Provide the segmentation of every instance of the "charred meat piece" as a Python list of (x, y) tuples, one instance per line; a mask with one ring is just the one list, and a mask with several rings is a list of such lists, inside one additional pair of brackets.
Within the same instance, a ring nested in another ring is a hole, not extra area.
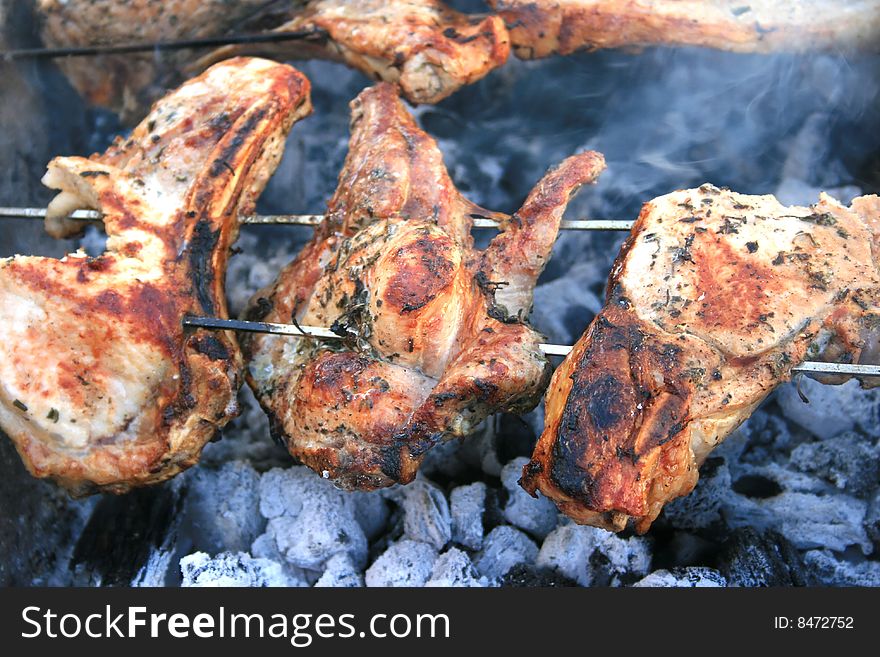
[(730, 51), (766, 53), (777, 51), (795, 52), (863, 49), (873, 51), (880, 49), (880, 0), (797, 0), (793, 1), (765, 0), (747, 2), (729, 0), (488, 0), (509, 25), (512, 45), (517, 56), (526, 59), (540, 58), (555, 54), (569, 54), (578, 50), (658, 45), (707, 47)]
[(545, 428), (521, 482), (528, 492), (541, 491), (577, 522), (621, 531), (631, 518), (639, 532), (646, 531), (665, 503), (694, 489), (699, 467), (711, 450), (736, 428), (778, 384), (789, 379), (792, 367), (805, 360), (821, 358), (845, 362), (877, 362), (879, 321), (878, 230), (880, 226), (880, 199), (875, 196), (858, 197), (848, 209), (826, 195), (813, 207), (783, 207), (773, 196), (745, 196), (705, 185), (697, 189), (676, 192), (647, 202), (611, 272), (606, 305), (555, 373), (547, 393)]
[(509, 51), (508, 35), (500, 16), (469, 16), (452, 10), (438, 0), (318, 0), (280, 3), (263, 0), (175, 0), (171, 2), (100, 0), (39, 0), (38, 9), (43, 21), (43, 42), (52, 47), (132, 44), (238, 34), (295, 32), (300, 38), (282, 42), (225, 47), (206, 56), (203, 51), (190, 50), (160, 53), (143, 53), (58, 60), (75, 87), (91, 103), (110, 107), (128, 117), (140, 118), (143, 109), (183, 72), (194, 75), (213, 63), (234, 55), (258, 55), (280, 59), (324, 58), (344, 62), (377, 79), (398, 83), (406, 97), (417, 103), (436, 103), (461, 87), (479, 79), (506, 61)]
[(343, 62), (375, 79), (399, 84), (404, 96), (415, 103), (436, 103), (450, 95), (462, 86), (477, 81), (506, 62), (509, 52), (509, 38), (502, 19), (496, 16), (470, 16), (454, 11), (438, 0), (313, 0), (278, 15), (261, 19), (262, 24), (275, 24), (274, 31), (312, 33), (315, 37), (269, 45), (233, 46), (218, 50), (206, 62), (235, 53), (259, 54), (281, 59), (326, 58)]
[(56, 236), (68, 235), (77, 227), (62, 217), (77, 207), (101, 210), (108, 238), (106, 253), (96, 258), (78, 252), (59, 259), (21, 256), (0, 260), (0, 425), (14, 442), (28, 469), (37, 477), (51, 477), (77, 495), (102, 491), (118, 492), (168, 479), (196, 462), (203, 446), (237, 413), (236, 393), (240, 384), (241, 356), (233, 335), (183, 330), (181, 321), (187, 313), (226, 316), (224, 280), (229, 249), (237, 234), (237, 213), (249, 211), (280, 159), (285, 136), (294, 121), (310, 112), (309, 81), (292, 67), (264, 60), (238, 58), (216, 66), (161, 100), (127, 140), (118, 139), (104, 154), (89, 157), (58, 157), (51, 162), (44, 183), (61, 191), (50, 206), (47, 229)]
[[(549, 364), (539, 348), (540, 336), (527, 323), (535, 281), (547, 262), (568, 197), (582, 184), (593, 181), (605, 165), (601, 155), (589, 152), (569, 158), (547, 174), (513, 217), (487, 212), (465, 200), (453, 186), (434, 140), (420, 130), (402, 104), (394, 86), (384, 83), (365, 91), (353, 103), (351, 146), (325, 220), (309, 243), (272, 286), (255, 295), (244, 315), (249, 319), (332, 327), (347, 338), (342, 343), (263, 335), (242, 337), (249, 382), (270, 418), (275, 437), (285, 442), (292, 454), (320, 474), (349, 489), (371, 489), (412, 480), (427, 450), (440, 441), (465, 434), (492, 412), (529, 410), (537, 403), (549, 378)], [(475, 251), (470, 232), (474, 215), (498, 218), (504, 227), (484, 252)]]

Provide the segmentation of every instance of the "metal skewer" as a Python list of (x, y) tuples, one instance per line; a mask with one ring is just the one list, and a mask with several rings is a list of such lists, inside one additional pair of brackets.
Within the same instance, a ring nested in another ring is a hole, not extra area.
[(254, 333), (264, 333), (280, 335), (321, 339), (340, 339), (344, 337), (329, 329), (318, 327), (276, 323), (207, 317), (185, 317), (182, 324), (188, 327), (215, 330), (231, 330)]
[[(296, 225), (315, 226), (325, 219), (323, 215), (285, 215), (246, 215), (240, 217), (240, 224), (259, 225)], [(625, 231), (630, 230), (634, 222), (627, 220), (563, 220), (559, 227), (564, 230), (602, 230)], [(0, 218), (12, 218), (41, 219), (46, 217), (46, 210), (38, 208), (0, 207)], [(70, 219), (85, 221), (100, 221), (102, 217), (101, 213), (93, 210), (78, 210), (69, 215)], [(498, 221), (486, 218), (478, 217), (473, 219), (474, 228), (498, 228)]]
[(9, 61), (23, 59), (72, 57), (168, 51), (196, 48), (210, 48), (228, 45), (260, 43), (271, 43), (300, 40), (322, 40), (328, 36), (323, 30), (311, 29), (291, 32), (274, 32), (262, 34), (249, 34), (176, 40), (137, 44), (86, 46), (82, 47), (30, 48), (4, 51), (0, 52), (0, 60)]
[[(261, 322), (250, 322), (239, 320), (200, 317), (184, 319), (185, 326), (217, 330), (232, 330), (324, 339), (342, 339), (339, 335), (326, 328)], [(793, 368), (793, 373), (857, 376), (880, 376), (880, 365), (839, 364), (808, 361)], [(323, 215), (249, 215), (240, 217), (241, 224), (269, 225), (278, 224), (315, 226), (324, 219)], [(563, 220), (559, 228), (567, 230), (629, 230), (635, 222), (624, 220)], [(38, 208), (0, 207), (0, 218), (18, 218), (43, 219), (47, 210)], [(567, 356), (573, 347), (567, 345), (541, 344), (541, 349), (546, 355)], [(80, 210), (71, 214), (68, 218), (86, 221), (100, 221), (102, 216), (98, 211)], [(485, 218), (473, 218), (474, 226), (478, 228), (498, 228), (498, 222)]]
[[(256, 333), (263, 333), (315, 339), (343, 339), (344, 336), (337, 334), (328, 328), (264, 322), (258, 322), (208, 317), (188, 317), (183, 320), (183, 326), (213, 330), (231, 330)], [(880, 365), (841, 364), (808, 361), (792, 368), (792, 373), (803, 374), (822, 374), (856, 376), (880, 376)], [(572, 350), (572, 346), (543, 343), (538, 346), (544, 354), (555, 356), (567, 356)]]
[[(184, 320), (186, 326), (217, 330), (232, 330), (324, 339), (341, 339), (343, 338), (327, 328), (202, 317), (192, 317)], [(839, 364), (808, 361), (793, 368), (792, 373), (880, 377), (880, 365)], [(241, 224), (270, 225), (278, 224), (315, 226), (324, 219), (323, 215), (249, 215), (240, 217)], [(634, 222), (625, 220), (562, 220), (560, 229), (571, 230), (630, 230)], [(0, 207), (0, 218), (17, 218), (40, 219), (45, 218), (46, 210), (38, 208)], [(546, 355), (567, 356), (573, 347), (567, 345), (541, 344), (541, 349)], [(102, 217), (100, 211), (80, 210), (71, 214), (68, 218), (86, 221), (100, 221)], [(487, 218), (473, 218), (474, 226), (478, 228), (498, 228), (498, 222)]]

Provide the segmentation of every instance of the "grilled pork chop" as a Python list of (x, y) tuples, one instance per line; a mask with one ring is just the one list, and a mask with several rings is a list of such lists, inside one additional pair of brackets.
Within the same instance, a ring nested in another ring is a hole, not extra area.
[[(353, 103), (351, 147), (324, 222), (298, 257), (282, 271), (274, 285), (256, 294), (245, 313), (247, 319), (332, 327), (347, 338), (343, 343), (263, 335), (242, 337), (249, 383), (269, 416), (274, 436), (286, 443), (290, 452), (311, 468), (347, 488), (370, 489), (412, 480), (427, 450), (441, 440), (466, 434), (493, 411), (525, 411), (536, 404), (549, 378), (549, 364), (539, 348), (540, 336), (526, 323), (536, 279), (547, 263), (568, 198), (583, 183), (593, 181), (605, 165), (601, 155), (589, 152), (569, 158), (547, 174), (513, 217), (489, 213), (464, 199), (451, 183), (435, 141), (419, 129), (400, 101), (394, 87), (384, 83), (364, 91)], [(505, 227), (484, 252), (475, 251), (470, 232), (474, 215), (498, 217)]]
[(632, 518), (638, 531), (645, 532), (667, 501), (690, 492), (696, 484), (700, 464), (801, 361), (823, 357), (840, 361), (875, 361), (878, 355), (880, 197), (858, 197), (848, 209), (826, 195), (813, 207), (783, 207), (773, 196), (745, 196), (706, 185), (696, 189), (675, 192), (646, 203), (611, 272), (606, 305), (554, 374), (546, 396), (545, 429), (523, 474), (522, 484), (530, 493), (539, 490), (576, 522), (620, 531)]
[(62, 218), (75, 207), (101, 210), (108, 238), (106, 253), (95, 258), (77, 252), (60, 259), (18, 256), (0, 261), (0, 425), (13, 441), (30, 472), (37, 477), (51, 477), (78, 495), (100, 490), (121, 493), (132, 487), (163, 481), (195, 463), (203, 446), (237, 413), (236, 395), (240, 382), (241, 357), (233, 335), (183, 330), (181, 320), (188, 313), (226, 316), (224, 280), (228, 251), (237, 234), (237, 213), (250, 211), (280, 158), (285, 135), (294, 121), (310, 112), (308, 80), (291, 67), (257, 59), (234, 59), (212, 68), (161, 100), (127, 140), (118, 139), (103, 155), (55, 158), (43, 182), (61, 191), (51, 205), (46, 227), (55, 235), (69, 234), (76, 226)]
[(880, 0), (797, 0), (791, 1), (771, 0), (743, 1), (735, 0), (488, 0), (509, 25), (511, 41), (517, 56), (526, 59), (540, 58), (555, 54), (569, 54), (578, 50), (657, 45), (693, 45), (738, 52), (811, 51), (864, 49), (874, 51), (880, 49)]
[(272, 31), (300, 33), (304, 38), (277, 43), (223, 48), (193, 63), (203, 53), (191, 50), (161, 53), (138, 53), (58, 60), (60, 65), (78, 91), (91, 103), (109, 107), (129, 118), (139, 119), (150, 102), (176, 81), (181, 71), (196, 74), (211, 64), (234, 55), (262, 55), (280, 59), (327, 58), (344, 62), (374, 78), (399, 83), (405, 95), (414, 102), (435, 103), (504, 63), (509, 53), (508, 36), (501, 17), (472, 17), (451, 10), (438, 0), (314, 0), (307, 2), (268, 3), (264, 0), (173, 0), (169, 2), (102, 0), (38, 0), (37, 5), (44, 24), (42, 37), (47, 46), (58, 47), (132, 44), (195, 38), (219, 37), (227, 33), (254, 34)]

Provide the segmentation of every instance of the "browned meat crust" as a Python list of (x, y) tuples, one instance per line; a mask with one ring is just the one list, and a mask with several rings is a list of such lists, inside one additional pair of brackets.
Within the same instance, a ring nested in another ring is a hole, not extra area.
[(187, 313), (227, 316), (224, 281), (228, 251), (237, 234), (237, 213), (250, 210), (280, 158), (285, 136), (293, 122), (310, 112), (308, 80), (291, 67), (263, 60), (240, 58), (219, 64), (161, 100), (127, 140), (118, 139), (102, 156), (55, 158), (44, 180), (48, 186), (62, 190), (51, 206), (47, 227), (55, 235), (70, 234), (73, 224), (61, 218), (76, 207), (101, 209), (108, 238), (108, 251), (96, 258), (74, 253), (63, 259), (18, 256), (0, 261), (0, 381), (0, 425), (13, 441), (32, 475), (53, 478), (77, 495), (98, 491), (123, 492), (133, 487), (164, 481), (196, 462), (203, 446), (238, 412), (236, 397), (240, 381), (241, 357), (233, 335), (183, 330), (181, 320)]
[[(419, 129), (398, 98), (394, 86), (383, 84), (364, 91), (352, 104), (352, 134), (349, 153), (325, 220), (299, 257), (282, 272), (274, 285), (253, 297), (246, 318), (332, 327), (349, 337), (344, 344), (261, 335), (242, 338), (250, 386), (271, 418), (274, 435), (285, 441), (291, 453), (319, 473), (348, 488), (370, 489), (412, 480), (427, 450), (441, 440), (463, 435), (492, 412), (531, 409), (539, 399), (549, 375), (548, 363), (539, 348), (540, 336), (526, 324), (536, 278), (547, 261), (568, 196), (581, 184), (594, 180), (605, 164), (600, 154), (589, 152), (569, 158), (546, 176), (513, 218), (488, 212), (466, 201), (453, 186), (434, 140)], [(501, 218), (504, 230), (482, 254), (474, 249), (470, 232), (473, 214)]]
[(44, 21), (43, 38), (48, 47), (126, 44), (221, 36), (228, 33), (301, 32), (309, 38), (278, 43), (223, 48), (203, 58), (203, 51), (167, 52), (158, 57), (151, 53), (64, 59), (58, 62), (78, 90), (91, 103), (109, 107), (129, 118), (140, 118), (145, 107), (184, 72), (194, 75), (213, 63), (234, 55), (258, 55), (280, 59), (325, 58), (347, 63), (375, 79), (398, 83), (407, 99), (420, 103), (435, 103), (485, 75), (505, 62), (509, 53), (508, 35), (500, 16), (468, 16), (452, 10), (438, 0), (316, 0), (268, 5), (265, 0), (174, 0), (170, 2), (102, 0), (38, 0), (38, 9)]
[(528, 492), (542, 491), (575, 521), (619, 531), (632, 519), (638, 531), (645, 532), (667, 501), (690, 492), (698, 479), (698, 468), (710, 451), (738, 426), (777, 385), (789, 378), (792, 367), (810, 357), (852, 361), (876, 359), (878, 318), (877, 223), (880, 219), (880, 200), (863, 196), (846, 209), (826, 195), (813, 207), (782, 207), (774, 198), (739, 195), (708, 186), (677, 192), (647, 203), (613, 268), (606, 305), (553, 376), (546, 398), (545, 428), (521, 482)]
[(261, 19), (262, 24), (278, 25), (274, 32), (313, 32), (317, 38), (276, 44), (224, 48), (202, 61), (214, 61), (233, 53), (248, 53), (266, 55), (281, 59), (328, 58), (346, 63), (374, 79), (398, 84), (406, 98), (415, 103), (437, 103), (465, 85), (477, 81), (506, 62), (509, 52), (509, 37), (503, 21), (499, 16), (469, 16), (453, 10), (438, 0), (317, 0), (279, 15)]
[(739, 52), (853, 50), (862, 49), (874, 51), (880, 49), (880, 1), (799, 0), (795, 1), (765, 0), (746, 2), (729, 0), (488, 0), (509, 25), (511, 39), (516, 55), (525, 59), (541, 58), (554, 54), (569, 54), (578, 50), (657, 45), (694, 45)]

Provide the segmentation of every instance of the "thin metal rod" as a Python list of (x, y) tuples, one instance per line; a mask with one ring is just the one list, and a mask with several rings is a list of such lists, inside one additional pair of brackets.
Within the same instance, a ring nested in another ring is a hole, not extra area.
[(880, 366), (876, 365), (829, 363), (810, 361), (805, 361), (791, 370), (795, 373), (807, 374), (845, 375), (848, 376), (880, 376)]
[[(253, 333), (261, 333), (305, 338), (324, 339), (342, 339), (346, 336), (338, 334), (327, 328), (289, 324), (249, 321), (208, 317), (191, 317), (184, 318), (183, 325), (187, 327), (215, 330), (230, 330)], [(565, 356), (571, 351), (572, 347), (564, 345), (546, 344), (540, 344), (541, 351), (549, 355)]]
[(263, 322), (248, 321), (232, 319), (224, 319), (209, 317), (186, 317), (183, 321), (183, 326), (216, 330), (231, 330), (255, 333), (264, 333), (289, 336), (323, 339), (339, 339), (343, 337), (329, 329), (319, 327)]
[[(247, 215), (240, 218), (240, 224), (257, 225), (298, 225), (315, 226), (325, 219), (323, 215), (284, 215)], [(630, 230), (634, 222), (626, 220), (563, 220), (559, 227), (564, 230), (601, 230), (624, 231)], [(46, 209), (36, 208), (0, 207), (0, 218), (14, 218), (41, 219), (46, 216)], [(80, 210), (70, 214), (69, 219), (85, 221), (100, 221), (102, 217), (100, 212), (89, 210)], [(473, 224), (475, 228), (498, 228), (498, 221), (486, 218), (473, 218)]]
[[(214, 330), (229, 330), (290, 336), (304, 338), (327, 339), (342, 339), (343, 337), (329, 329), (320, 327), (214, 318), (210, 317), (188, 317), (183, 320), (184, 326)], [(791, 372), (801, 374), (820, 374), (875, 377), (880, 375), (880, 366), (830, 363), (807, 361), (793, 368)], [(556, 356), (567, 356), (572, 350), (572, 346), (542, 343), (538, 346), (544, 354)]]
[[(259, 322), (251, 322), (200, 317), (184, 319), (184, 325), (216, 330), (233, 330), (325, 339), (342, 339), (327, 328)], [(793, 368), (792, 373), (880, 377), (880, 365), (870, 365), (826, 363), (807, 361)], [(318, 225), (323, 219), (323, 215), (250, 215), (241, 217), (241, 223), (261, 225), (279, 224)], [(629, 230), (634, 222), (622, 220), (570, 220), (561, 222), (560, 228), (570, 230)], [(32, 208), (0, 207), (0, 218), (21, 218), (40, 219), (45, 217), (46, 209)], [(546, 355), (566, 356), (573, 347), (566, 345), (540, 344), (542, 350)], [(102, 215), (97, 211), (81, 210), (71, 214), (69, 218), (87, 221), (99, 221)], [(473, 218), (474, 226), (478, 228), (491, 228), (499, 226), (496, 221), (484, 218)]]
[(218, 37), (172, 40), (152, 43), (51, 48), (34, 48), (0, 51), (0, 59), (8, 61), (13, 60), (43, 58), (53, 58), (128, 54), (132, 53), (170, 51), (194, 48), (210, 48), (227, 45), (262, 43), (272, 43), (299, 40), (322, 40), (328, 36), (323, 30), (311, 29), (291, 32), (275, 32), (260, 34), (231, 35)]
[[(46, 209), (40, 208), (6, 207), (0, 207), (0, 218), (44, 219), (47, 213)], [(78, 210), (68, 216), (69, 219), (85, 221), (99, 221), (103, 218), (101, 213), (93, 210)]]

